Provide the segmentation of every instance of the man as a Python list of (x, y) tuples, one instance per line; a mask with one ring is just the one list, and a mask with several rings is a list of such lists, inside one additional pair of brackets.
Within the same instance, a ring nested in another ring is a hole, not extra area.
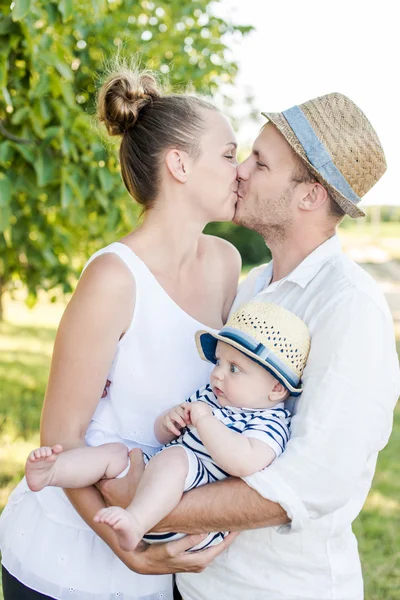
[(386, 170), (384, 154), (376, 134), (368, 120), (352, 101), (340, 94), (329, 94), (279, 114), (265, 114), (269, 121), (255, 142), (251, 156), (239, 166), (239, 197), (234, 221), (261, 233), (272, 252), (273, 261), (252, 271), (239, 289), (232, 311), (254, 297), (282, 305), (295, 313), (307, 323), (311, 334), (311, 350), (303, 378), (304, 390), (292, 421), (292, 434), (286, 450), (270, 467), (243, 480), (232, 478), (185, 493), (180, 505), (160, 524), (158, 531), (179, 531), (194, 533), (222, 530), (241, 531), (232, 544), (201, 573), (184, 573), (177, 576), (177, 584), (184, 600), (362, 600), (363, 586), (356, 541), (350, 525), (361, 510), (371, 485), (378, 451), (384, 447), (390, 435), (393, 409), (400, 391), (400, 379), (391, 316), (384, 298), (371, 278), (341, 252), (335, 229), (345, 214), (356, 217), (365, 215), (357, 205), (360, 198), (371, 188)]

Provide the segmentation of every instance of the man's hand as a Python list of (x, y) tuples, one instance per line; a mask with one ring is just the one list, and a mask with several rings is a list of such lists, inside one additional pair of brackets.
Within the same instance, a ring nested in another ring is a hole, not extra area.
[(209, 416), (213, 416), (212, 410), (210, 406), (205, 403), (201, 401), (196, 402), (188, 404), (189, 410), (189, 414), (190, 422), (196, 427), (199, 420), (204, 417)]
[(189, 409), (188, 411), (189, 403), (183, 403), (174, 407), (169, 411), (165, 414), (162, 420), (162, 425), (165, 430), (169, 432), (178, 437), (181, 435), (181, 430), (187, 426), (190, 422), (188, 417)]
[(130, 504), (136, 492), (137, 487), (143, 474), (144, 468), (143, 456), (140, 449), (135, 448), (129, 452), (130, 464), (131, 462), (129, 471), (125, 477), (117, 479), (101, 480), (95, 485), (102, 495), (105, 501), (108, 506), (118, 506), (125, 508)]
[(143, 544), (142, 549), (137, 549), (134, 554), (132, 570), (144, 574), (166, 574), (186, 572), (190, 572), (201, 573), (211, 563), (213, 559), (224, 551), (234, 540), (238, 533), (232, 533), (227, 536), (223, 542), (219, 544), (198, 552), (187, 552), (185, 551), (201, 542), (209, 534), (189, 535), (177, 541), (170, 542), (163, 544), (154, 544), (146, 546)]

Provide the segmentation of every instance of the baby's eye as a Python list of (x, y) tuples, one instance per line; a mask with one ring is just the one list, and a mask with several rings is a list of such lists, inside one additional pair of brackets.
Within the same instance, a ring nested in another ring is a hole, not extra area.
[(215, 365), (218, 366), (220, 365), (220, 360), (216, 358), (215, 359)]
[(240, 370), (236, 365), (232, 364), (231, 364), (230, 368), (230, 372), (232, 373), (236, 373), (240, 371)]

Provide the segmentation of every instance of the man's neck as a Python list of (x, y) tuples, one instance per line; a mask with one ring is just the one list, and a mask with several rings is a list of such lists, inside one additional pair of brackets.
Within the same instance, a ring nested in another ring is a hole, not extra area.
[(337, 230), (333, 229), (331, 231), (318, 234), (314, 231), (312, 236), (305, 233), (302, 235), (296, 234), (288, 235), (287, 238), (274, 245), (268, 243), (267, 239), (266, 242), (271, 251), (273, 262), (273, 277), (271, 283), (281, 280), (288, 275), (308, 256), (318, 247), (335, 234)]

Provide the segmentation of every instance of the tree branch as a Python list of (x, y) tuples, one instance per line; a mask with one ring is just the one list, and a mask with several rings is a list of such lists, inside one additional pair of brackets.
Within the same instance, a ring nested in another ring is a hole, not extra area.
[(0, 133), (5, 137), (14, 142), (21, 144), (29, 144), (36, 143), (36, 141), (34, 140), (29, 140), (17, 137), (8, 131), (7, 130), (4, 126), (3, 121), (0, 120)]

